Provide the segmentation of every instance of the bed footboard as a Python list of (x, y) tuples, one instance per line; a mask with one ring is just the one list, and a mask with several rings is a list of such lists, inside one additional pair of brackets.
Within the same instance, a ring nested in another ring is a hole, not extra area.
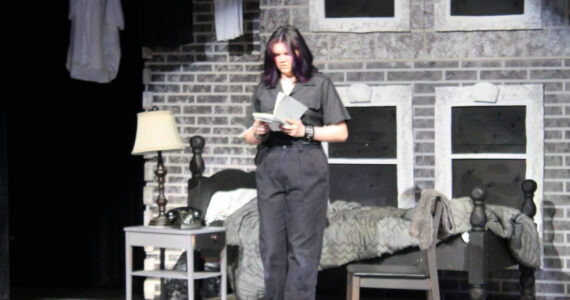
[[(488, 248), (485, 227), (487, 220), (485, 212), (485, 203), (486, 193), (483, 188), (475, 188), (470, 195), (473, 201), (474, 207), (470, 219), (472, 230), (470, 233), (468, 249), (468, 282), (470, 286), (469, 296), (471, 300), (483, 300), (486, 296), (486, 291), (485, 287), (488, 277), (488, 269), (489, 265), (488, 258), (490, 254)], [(535, 270), (519, 264), (521, 291), (521, 299), (526, 300), (535, 300)], [(532, 219), (536, 212), (536, 207), (533, 200), (537, 185), (535, 181), (526, 179), (522, 182), (521, 186), (525, 200), (521, 211)]]

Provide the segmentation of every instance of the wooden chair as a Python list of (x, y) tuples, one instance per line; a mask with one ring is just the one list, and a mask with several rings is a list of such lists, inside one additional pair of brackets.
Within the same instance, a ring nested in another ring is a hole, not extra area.
[(437, 269), (436, 252), (437, 234), (441, 218), (442, 208), (440, 201), (436, 201), (435, 206), (433, 229), (433, 241), (430, 247), (426, 250), (421, 250), (425, 263), (423, 267), (419, 267), (408, 265), (385, 265), (363, 264), (352, 264), (347, 267), (347, 300), (360, 300), (360, 287), (369, 288), (396, 289), (409, 290), (427, 290), (427, 300), (439, 300), (440, 296)]

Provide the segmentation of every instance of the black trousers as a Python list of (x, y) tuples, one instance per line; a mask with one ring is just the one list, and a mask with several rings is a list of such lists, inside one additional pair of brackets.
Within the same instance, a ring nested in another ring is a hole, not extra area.
[(259, 149), (256, 159), (257, 169), (256, 175), (260, 221), (260, 251), (264, 269), (266, 299), (275, 300), (315, 300), (318, 267), (320, 259), (325, 225), (329, 190), (328, 181), (328, 166), (326, 157), (320, 145), (295, 144), (297, 145), (267, 147)]

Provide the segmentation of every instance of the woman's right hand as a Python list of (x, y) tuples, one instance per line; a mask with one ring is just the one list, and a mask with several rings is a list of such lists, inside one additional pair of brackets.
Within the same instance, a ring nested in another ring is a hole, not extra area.
[(268, 124), (264, 122), (259, 120), (255, 120), (253, 126), (254, 133), (255, 133), (260, 136), (267, 134), (269, 131), (270, 130)]

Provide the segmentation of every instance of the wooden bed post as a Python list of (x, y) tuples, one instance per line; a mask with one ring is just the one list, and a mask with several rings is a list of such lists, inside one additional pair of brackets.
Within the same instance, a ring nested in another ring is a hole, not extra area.
[(203, 171), (205, 170), (205, 166), (204, 161), (202, 155), (202, 151), (204, 147), (205, 143), (205, 139), (200, 136), (195, 136), (190, 139), (190, 144), (193, 154), (189, 167), (192, 174), (192, 178), (198, 178), (202, 177)]
[(468, 267), (469, 271), (468, 276), (468, 282), (470, 286), (470, 300), (483, 300), (486, 295), (485, 285), (487, 282), (487, 257), (485, 251), (485, 225), (487, 220), (485, 212), (484, 201), (486, 197), (486, 191), (482, 188), (478, 187), (472, 190), (471, 196), (474, 207), (470, 219), (472, 227), (470, 233), (468, 251)]
[[(520, 274), (521, 294), (521, 300), (535, 300), (535, 270), (531, 268), (526, 267), (522, 265), (519, 265)], [(521, 210), (526, 215), (533, 219), (536, 213), (536, 206), (534, 203), (534, 194), (537, 188), (537, 183), (533, 180), (527, 179), (522, 182), (521, 187), (524, 194), (525, 200)]]

